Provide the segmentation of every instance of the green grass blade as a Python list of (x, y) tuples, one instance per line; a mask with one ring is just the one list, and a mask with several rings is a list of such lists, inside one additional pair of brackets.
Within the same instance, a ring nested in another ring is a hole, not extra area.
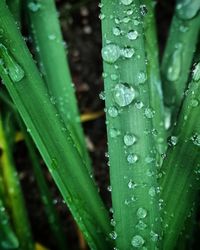
[(155, 137), (155, 141), (159, 155), (163, 154), (166, 149), (166, 133), (164, 125), (164, 110), (163, 95), (161, 85), (160, 72), (158, 54), (159, 53), (158, 46), (156, 28), (154, 10), (154, 1), (144, 0), (142, 2), (143, 6), (147, 6), (146, 7), (148, 11), (147, 14), (143, 18), (144, 29), (145, 43), (145, 49), (147, 57), (148, 62), (147, 63), (147, 73), (149, 81), (150, 89), (150, 101), (152, 109), (156, 111), (153, 118), (153, 125)]
[(7, 201), (9, 205), (9, 208), (11, 212), (13, 222), (15, 231), (17, 236), (19, 240), (21, 250), (32, 250), (34, 249), (31, 232), (29, 223), (27, 215), (24, 201), (17, 173), (15, 167), (13, 158), (8, 145), (7, 140), (8, 135), (5, 132), (3, 121), (0, 115), (0, 141), (2, 150), (2, 154), (0, 159), (1, 167), (2, 174), (5, 187), (5, 193)]
[(66, 56), (66, 52), (64, 48), (64, 44), (60, 29), (57, 11), (55, 5), (54, 0), (37, 0), (34, 4), (32, 0), (26, 0), (27, 10), (29, 18), (29, 30), (33, 37), (34, 43), (39, 65), (45, 81), (50, 92), (51, 98), (57, 107), (67, 127), (70, 124), (73, 130), (73, 137), (80, 145), (80, 151), (87, 162), (88, 169), (91, 170), (90, 159), (86, 147), (83, 132), (81, 127), (79, 113), (77, 107), (76, 98), (72, 81)]
[(10, 223), (10, 220), (4, 205), (2, 200), (0, 196), (0, 249), (4, 250), (5, 249), (15, 249), (19, 247), (19, 243), (17, 238), (14, 232), (13, 231), (12, 227)]
[(53, 235), (57, 244), (57, 248), (60, 250), (64, 250), (68, 249), (66, 241), (66, 238), (62, 229), (62, 228), (58, 214), (53, 203), (53, 198), (50, 192), (46, 181), (42, 171), (38, 156), (37, 155), (34, 148), (35, 147), (29, 135), (27, 134), (26, 129), (23, 124), (20, 118), (18, 118), (19, 123), (24, 136), (25, 141), (31, 161), (33, 168), (34, 174), (40, 193), (42, 201), (44, 205), (44, 209), (46, 213), (49, 224)]
[(3, 56), (4, 62), (0, 69), (0, 74), (15, 104), (21, 115), (54, 179), (80, 228), (82, 229), (84, 235), (92, 249), (110, 249), (110, 242), (106, 241), (106, 237), (110, 231), (110, 227), (108, 214), (100, 198), (96, 187), (93, 180), (89, 174), (79, 153), (76, 144), (72, 139), (69, 131), (65, 126), (55, 107), (51, 102), (44, 84), (27, 48), (4, 1), (0, 1), (0, 30), (4, 30), (3, 37), (0, 38), (0, 42), (4, 43), (4, 47), (0, 46), (0, 55)]
[(200, 115), (199, 103), (200, 97), (200, 63), (198, 63), (194, 69), (192, 82), (190, 84), (186, 94), (177, 124), (172, 133), (171, 142), (172, 146), (168, 149), (167, 156), (164, 162), (162, 169), (163, 176), (161, 180), (161, 196), (164, 202), (163, 207), (164, 249), (171, 250), (176, 244), (178, 236), (184, 225), (184, 218), (186, 219), (189, 214), (193, 209), (195, 205), (195, 199), (197, 196), (199, 185), (200, 161), (199, 163), (200, 143), (200, 123), (198, 118)]
[(156, 150), (154, 146), (154, 139), (152, 133), (153, 128), (152, 121), (155, 112), (150, 105), (150, 83), (147, 77), (147, 71), (145, 53), (145, 46), (143, 32), (142, 17), (146, 12), (146, 8), (140, 6), (140, 1), (112, 1), (102, 0), (101, 5), (101, 11), (103, 44), (102, 53), (104, 68), (104, 78), (108, 141), (112, 198), (115, 226), (115, 230), (111, 237), (116, 240), (116, 245), (118, 249), (128, 249), (145, 247), (149, 249), (155, 249), (159, 244), (159, 237), (161, 232), (158, 200), (156, 192), (157, 187), (156, 174)]
[(198, 35), (200, 28), (200, 14), (196, 5), (200, 1), (196, 0), (188, 1), (188, 5), (185, 0), (178, 0), (176, 6), (174, 16), (171, 25), (166, 47), (163, 58), (162, 63), (162, 74), (164, 95), (164, 99), (165, 103), (168, 108), (171, 115), (171, 126), (175, 122), (183, 97), (187, 84), (189, 73), (197, 43)]

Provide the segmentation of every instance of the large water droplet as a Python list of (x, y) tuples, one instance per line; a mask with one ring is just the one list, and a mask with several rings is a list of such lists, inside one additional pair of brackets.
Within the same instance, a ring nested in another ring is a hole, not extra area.
[(131, 243), (133, 247), (139, 248), (142, 247), (145, 242), (143, 238), (141, 238), (143, 237), (139, 235), (135, 235), (132, 239)]
[(179, 78), (181, 71), (182, 52), (182, 46), (179, 45), (169, 59), (166, 74), (166, 76), (169, 81), (175, 81)]
[(136, 141), (136, 137), (132, 134), (127, 133), (127, 134), (124, 135), (124, 142), (126, 146), (130, 146), (134, 144)]
[(13, 82), (17, 82), (21, 81), (24, 77), (25, 75), (24, 71), (21, 66), (17, 63), (13, 56), (9, 53), (6, 47), (2, 44), (0, 44), (0, 67), (3, 67), (4, 71), (8, 74), (10, 78)]
[(130, 104), (134, 100), (136, 96), (136, 92), (134, 88), (133, 87), (128, 85), (129, 84), (124, 84), (120, 83), (120, 84), (115, 85), (113, 92), (113, 96), (115, 101), (119, 106), (124, 107)]
[(110, 63), (111, 63), (111, 64), (116, 62), (120, 56), (120, 49), (118, 45), (113, 44), (110, 44), (106, 45), (106, 46), (102, 48), (102, 57), (105, 62)]

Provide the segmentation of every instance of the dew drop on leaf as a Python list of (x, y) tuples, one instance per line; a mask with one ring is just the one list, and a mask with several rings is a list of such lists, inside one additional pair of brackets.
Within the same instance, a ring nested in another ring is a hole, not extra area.
[(145, 242), (142, 236), (138, 235), (135, 235), (132, 239), (131, 243), (133, 247), (137, 248), (141, 248), (144, 244)]
[(113, 90), (113, 96), (115, 101), (120, 107), (124, 107), (130, 104), (134, 100), (136, 96), (136, 92), (134, 88), (133, 87), (128, 85), (129, 84), (123, 84), (122, 83), (115, 85), (115, 86)]
[(116, 62), (120, 56), (120, 49), (118, 45), (113, 44), (110, 44), (106, 45), (106, 46), (102, 48), (102, 57), (105, 62), (112, 64)]

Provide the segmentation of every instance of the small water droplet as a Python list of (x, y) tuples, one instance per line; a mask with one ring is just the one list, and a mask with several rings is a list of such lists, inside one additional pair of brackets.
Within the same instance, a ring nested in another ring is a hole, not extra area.
[(139, 235), (135, 235), (132, 239), (131, 243), (133, 247), (139, 248), (143, 246), (145, 242), (143, 238), (141, 238), (143, 237)]
[(106, 45), (106, 46), (102, 48), (102, 57), (104, 61), (111, 64), (116, 62), (120, 56), (120, 50), (119, 46), (118, 46), (114, 44), (110, 44)]
[(120, 135), (120, 131), (114, 128), (111, 128), (110, 130), (110, 134), (111, 138), (115, 138)]
[(132, 30), (128, 32), (127, 35), (128, 39), (131, 40), (136, 40), (138, 36), (138, 32), (133, 30)]
[(141, 84), (145, 83), (145, 82), (147, 79), (147, 74), (146, 76), (145, 72), (141, 72), (143, 71), (139, 72), (138, 77), (138, 83)]
[(152, 186), (149, 190), (149, 194), (152, 198), (153, 197), (156, 195), (156, 189), (153, 187)]
[(122, 83), (115, 85), (115, 86), (113, 90), (113, 96), (115, 101), (119, 106), (124, 107), (129, 105), (134, 100), (136, 96), (136, 92), (134, 88), (133, 87), (128, 85), (129, 84), (123, 84)]
[(142, 109), (144, 106), (143, 102), (139, 101), (135, 103), (135, 107), (138, 109)]
[(132, 134), (128, 133), (124, 135), (124, 142), (126, 146), (132, 146), (136, 141), (136, 137)]
[(167, 68), (166, 72), (166, 76), (168, 80), (172, 82), (177, 80), (179, 78), (181, 71), (182, 52), (182, 45), (178, 45), (175, 50), (173, 54), (171, 55), (169, 59)]
[(108, 114), (112, 117), (114, 118), (118, 116), (118, 111), (116, 107), (115, 106), (111, 106), (113, 107), (108, 108)]
[(191, 139), (192, 139), (194, 145), (199, 146), (200, 146), (200, 135), (196, 133), (197, 134), (193, 135)]
[(113, 34), (116, 36), (120, 36), (121, 32), (120, 28), (118, 27), (113, 27)]
[(124, 57), (129, 59), (133, 57), (132, 56), (135, 54), (135, 50), (134, 49), (129, 47), (124, 47), (126, 48), (122, 48), (121, 51), (121, 55)]
[(193, 80), (195, 81), (199, 81), (200, 79), (200, 62), (196, 64), (194, 69), (193, 72)]
[(145, 116), (149, 119), (152, 119), (154, 117), (155, 111), (154, 112), (151, 108), (147, 107), (149, 108), (146, 108), (144, 112)]
[(148, 226), (141, 220), (139, 220), (138, 224), (136, 226), (137, 229), (139, 230), (143, 230)]
[(174, 136), (171, 136), (168, 140), (168, 144), (171, 146), (175, 146), (176, 145), (178, 141), (178, 137)]
[(142, 16), (144, 16), (148, 13), (148, 9), (147, 9), (146, 5), (140, 5), (140, 12)]
[(133, 164), (137, 162), (138, 160), (138, 156), (135, 154), (132, 153), (127, 156), (127, 160), (129, 164)]
[(116, 240), (117, 236), (117, 233), (114, 231), (112, 231), (109, 235), (111, 239)]
[(28, 4), (29, 11), (30, 10), (33, 12), (37, 12), (39, 9), (40, 11), (41, 5), (42, 4), (31, 2)]
[(147, 212), (146, 209), (142, 208), (139, 208), (137, 211), (137, 216), (139, 219), (143, 219), (147, 216)]

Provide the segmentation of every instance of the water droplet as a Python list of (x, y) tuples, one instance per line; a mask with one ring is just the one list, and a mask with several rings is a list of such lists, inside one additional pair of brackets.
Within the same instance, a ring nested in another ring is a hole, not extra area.
[(143, 219), (147, 216), (147, 212), (146, 209), (142, 208), (139, 208), (137, 211), (137, 216), (139, 219)]
[(121, 3), (125, 5), (129, 5), (134, 1), (132, 0), (121, 0)]
[(110, 134), (111, 138), (115, 138), (120, 135), (120, 131), (114, 128), (111, 128), (110, 130)]
[(144, 230), (147, 226), (142, 220), (139, 220), (138, 225), (137, 223), (136, 228), (140, 230)]
[(112, 106), (113, 107), (108, 108), (108, 114), (112, 117), (114, 118), (118, 116), (118, 111), (116, 107)]
[(199, 105), (199, 101), (196, 99), (192, 99), (190, 103), (191, 107), (197, 107)]
[(195, 81), (199, 81), (200, 79), (200, 62), (196, 64), (194, 69), (193, 72), (193, 80)]
[(113, 27), (113, 33), (115, 36), (119, 36), (121, 33), (121, 31), (119, 27)]
[(196, 133), (196, 134), (191, 137), (193, 138), (191, 138), (194, 144), (195, 145), (200, 146), (200, 135)]
[(28, 5), (28, 7), (32, 12), (36, 12), (41, 8), (41, 4), (32, 2), (31, 1)]
[(127, 47), (122, 49), (121, 50), (121, 55), (124, 57), (129, 59), (133, 57), (132, 56), (135, 54), (135, 50), (133, 48)]
[(155, 111), (154, 112), (151, 108), (147, 107), (149, 108), (146, 108), (144, 112), (145, 116), (149, 119), (152, 119), (154, 117)]
[(133, 87), (128, 85), (129, 84), (123, 84), (122, 83), (115, 85), (115, 86), (113, 90), (113, 96), (115, 101), (119, 106), (124, 107), (130, 104), (134, 100), (136, 96), (136, 92)]
[(118, 46), (114, 44), (110, 44), (106, 45), (106, 46), (102, 48), (102, 57), (105, 62), (110, 63), (111, 63), (111, 64), (116, 62), (120, 56), (120, 50), (119, 46)]
[(146, 79), (147, 81), (147, 76), (144, 72), (140, 72), (138, 75), (138, 83), (141, 84), (145, 83)]
[(133, 189), (138, 185), (132, 181), (134, 180), (129, 180), (128, 185), (129, 190), (130, 189)]
[(132, 134), (127, 133), (127, 134), (124, 135), (124, 142), (126, 146), (132, 146), (136, 141), (136, 137)]
[(109, 235), (111, 239), (115, 240), (117, 237), (117, 233), (114, 231), (112, 231)]
[(166, 74), (166, 76), (169, 81), (175, 81), (179, 78), (181, 71), (182, 52), (182, 46), (179, 45), (169, 59)]
[(105, 100), (105, 92), (101, 91), (103, 92), (100, 92), (99, 97), (101, 100)]
[(116, 81), (118, 79), (118, 75), (116, 74), (111, 74), (111, 80)]
[(135, 107), (138, 109), (142, 109), (144, 106), (143, 102), (139, 101), (135, 103)]
[(152, 186), (149, 190), (149, 194), (152, 198), (153, 197), (156, 195), (156, 189), (153, 187)]
[(144, 16), (148, 13), (148, 9), (147, 9), (146, 5), (140, 5), (140, 12), (142, 16)]
[(131, 40), (136, 40), (138, 36), (138, 32), (133, 30), (132, 30), (128, 32), (127, 35), (128, 39)]
[(141, 238), (143, 237), (139, 235), (135, 235), (132, 239), (131, 243), (133, 247), (139, 248), (142, 247), (145, 242), (143, 238)]
[(171, 136), (168, 141), (168, 144), (171, 146), (175, 146), (176, 145), (178, 141), (178, 137), (174, 136)]
[(14, 58), (8, 51), (6, 47), (2, 44), (0, 44), (0, 67), (2, 66), (5, 72), (9, 75), (10, 79), (14, 82), (18, 82), (22, 80), (23, 79), (25, 75), (24, 71), (20, 65), (16, 62)]
[(48, 36), (49, 40), (55, 40), (56, 39), (56, 35), (55, 34), (51, 34)]
[(150, 233), (151, 240), (154, 242), (158, 241), (159, 239), (159, 235), (156, 233), (152, 231)]
[(133, 154), (129, 154), (127, 157), (127, 160), (129, 164), (133, 164), (137, 162), (138, 160), (138, 156), (137, 155), (132, 153)]

